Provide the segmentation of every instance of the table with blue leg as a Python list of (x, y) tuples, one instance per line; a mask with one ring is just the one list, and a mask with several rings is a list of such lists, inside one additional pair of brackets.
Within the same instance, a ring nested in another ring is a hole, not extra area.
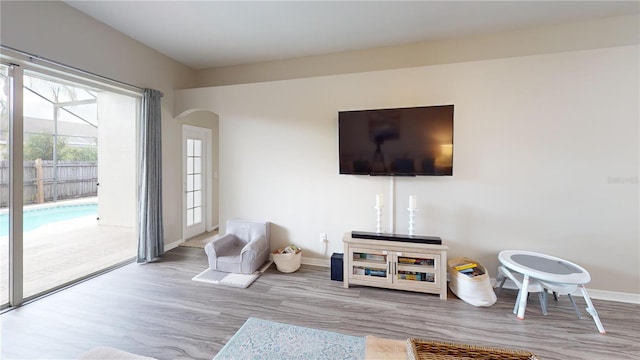
[(586, 311), (591, 315), (600, 333), (606, 333), (595, 308), (589, 296), (585, 285), (589, 283), (591, 279), (588, 271), (580, 266), (567, 260), (544, 254), (528, 251), (510, 250), (506, 250), (499, 253), (498, 259), (503, 266), (513, 271), (523, 275), (522, 285), (519, 291), (517, 309), (517, 315), (518, 319), (524, 319), (525, 312), (527, 301), (527, 294), (530, 281), (538, 281), (543, 284), (547, 284), (552, 291), (554, 287), (561, 288), (566, 288), (572, 286), (577, 286), (581, 291), (587, 305)]

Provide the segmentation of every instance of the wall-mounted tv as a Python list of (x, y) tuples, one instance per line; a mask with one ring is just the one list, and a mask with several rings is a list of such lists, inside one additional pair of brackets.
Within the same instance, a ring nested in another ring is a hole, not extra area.
[(453, 127), (454, 105), (441, 105), (435, 106), (349, 111), (340, 111), (338, 115), (339, 139), (339, 174), (366, 175), (409, 176), (423, 175), (432, 176), (451, 176), (453, 167)]

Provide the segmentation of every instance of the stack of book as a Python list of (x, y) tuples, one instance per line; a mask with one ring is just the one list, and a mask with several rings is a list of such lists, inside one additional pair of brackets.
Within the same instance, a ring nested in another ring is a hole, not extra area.
[(470, 277), (474, 277), (475, 276), (484, 274), (483, 270), (479, 267), (478, 268), (478, 264), (471, 262), (472, 263), (467, 263), (455, 266), (453, 268), (458, 271)]

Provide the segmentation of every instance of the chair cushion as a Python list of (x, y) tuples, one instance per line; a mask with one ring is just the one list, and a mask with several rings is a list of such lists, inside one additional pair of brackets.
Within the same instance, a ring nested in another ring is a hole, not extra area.
[(217, 259), (217, 271), (239, 273), (241, 270), (241, 252), (243, 245), (241, 241), (235, 241), (227, 246), (220, 248)]
[[(235, 241), (230, 243), (225, 246), (217, 248), (218, 259), (225, 258), (238, 258), (234, 261), (239, 262), (241, 251), (245, 245), (239, 240)], [(229, 262), (234, 260), (223, 260)]]
[(241, 255), (235, 256), (217, 257), (217, 266), (216, 270), (219, 271), (231, 273), (241, 273), (242, 268), (241, 259)]

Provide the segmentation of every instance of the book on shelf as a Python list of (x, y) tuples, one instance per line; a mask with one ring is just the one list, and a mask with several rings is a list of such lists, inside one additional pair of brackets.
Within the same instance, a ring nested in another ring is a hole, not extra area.
[(365, 275), (371, 276), (382, 277), (386, 277), (387, 275), (386, 270), (378, 269), (372, 269), (366, 268), (365, 271)]
[(484, 275), (484, 272), (482, 268), (480, 267), (473, 267), (475, 268), (466, 269), (459, 272), (469, 277), (473, 277), (481, 275)]
[(419, 260), (417, 259), (401, 257), (399, 259), (398, 257), (398, 262), (404, 264), (413, 264), (417, 262)]
[(398, 279), (403, 280), (417, 281), (426, 282), (434, 282), (435, 278), (433, 274), (428, 273), (410, 272), (399, 272), (398, 275)]
[(386, 277), (388, 272), (384, 269), (379, 269), (364, 267), (353, 267), (353, 274), (356, 275), (372, 276), (379, 277)]
[(430, 259), (414, 258), (399, 257), (398, 260), (399, 263), (405, 265), (413, 265), (430, 266), (434, 266), (434, 259)]
[(353, 256), (354, 260), (374, 261), (378, 261), (378, 262), (382, 261), (386, 261), (386, 259), (385, 255), (381, 255), (365, 253), (354, 253)]

